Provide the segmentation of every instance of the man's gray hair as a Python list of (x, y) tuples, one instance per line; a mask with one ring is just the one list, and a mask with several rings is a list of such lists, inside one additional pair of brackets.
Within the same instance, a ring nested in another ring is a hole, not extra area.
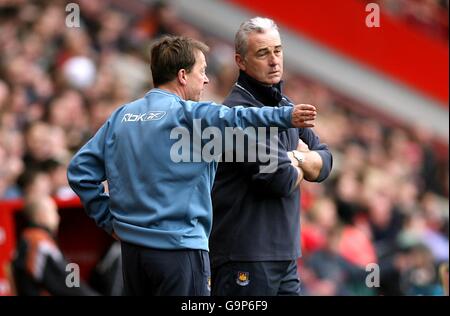
[(242, 57), (246, 55), (248, 47), (248, 35), (255, 32), (258, 33), (263, 33), (270, 30), (276, 30), (278, 33), (278, 27), (272, 19), (260, 17), (255, 17), (246, 21), (241, 24), (237, 33), (235, 37), (235, 47), (236, 53), (242, 56)]

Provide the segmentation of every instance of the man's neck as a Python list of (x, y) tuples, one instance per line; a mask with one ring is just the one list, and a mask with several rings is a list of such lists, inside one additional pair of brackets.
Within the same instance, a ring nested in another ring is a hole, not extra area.
[(238, 82), (243, 88), (247, 89), (252, 96), (260, 102), (266, 105), (274, 106), (278, 105), (282, 98), (281, 86), (281, 82), (273, 85), (268, 85), (262, 83), (241, 70), (239, 75)]
[(180, 97), (181, 99), (186, 100), (186, 97), (183, 89), (182, 88), (182, 87), (175, 85), (171, 82), (159, 86), (155, 88), (157, 88), (172, 93)]

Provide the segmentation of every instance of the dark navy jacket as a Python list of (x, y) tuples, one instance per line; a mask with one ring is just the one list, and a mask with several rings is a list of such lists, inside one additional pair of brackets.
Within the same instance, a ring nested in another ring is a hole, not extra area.
[[(218, 167), (212, 192), (213, 210), (213, 226), (210, 238), (210, 251), (211, 263), (214, 268), (228, 261), (266, 261), (295, 260), (301, 255), (300, 246), (300, 190), (295, 185), (298, 174), (296, 169), (291, 164), (286, 152), (297, 149), (299, 137), (309, 146), (310, 150), (317, 151), (322, 158), (323, 164), (320, 174), (316, 181), (320, 182), (327, 178), (332, 168), (332, 156), (326, 145), (321, 143), (319, 139), (310, 128), (292, 128), (279, 133), (278, 167), (275, 173), (260, 173), (259, 162), (220, 162)], [(265, 106), (282, 106), (290, 103), (289, 99), (281, 94), (281, 83), (272, 87), (264, 86), (241, 71), (238, 81), (224, 102), (225, 105), (232, 107), (239, 105), (260, 107)]]

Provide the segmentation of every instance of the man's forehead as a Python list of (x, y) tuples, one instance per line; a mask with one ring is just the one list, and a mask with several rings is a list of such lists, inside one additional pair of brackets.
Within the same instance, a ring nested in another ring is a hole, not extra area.
[(257, 51), (264, 48), (281, 46), (281, 41), (279, 33), (275, 30), (271, 30), (263, 33), (253, 33), (249, 34), (248, 41), (248, 45), (249, 49), (256, 51)]
[(203, 52), (200, 50), (195, 50), (195, 56), (197, 60), (205, 60), (205, 56)]
[(206, 58), (203, 52), (199, 50), (197, 50), (196, 53), (196, 64), (198, 64), (202, 66), (206, 66)]

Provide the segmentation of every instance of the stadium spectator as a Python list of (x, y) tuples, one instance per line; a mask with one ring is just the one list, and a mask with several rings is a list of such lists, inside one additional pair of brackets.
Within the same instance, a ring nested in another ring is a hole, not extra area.
[(25, 218), (27, 221), (27, 226), (22, 232), (13, 263), (13, 270), (17, 294), (25, 296), (43, 296), (47, 295), (58, 296), (67, 296), (96, 295), (98, 294), (82, 282), (73, 286), (67, 283), (69, 273), (65, 270), (68, 263), (56, 242), (56, 235), (60, 220), (56, 204), (49, 196), (41, 195), (27, 200), (24, 210)]
[[(327, 295), (369, 295), (370, 293), (365, 286), (364, 280), (366, 275), (364, 267), (361, 267), (351, 262), (340, 254), (340, 246), (343, 233), (342, 227), (336, 226), (327, 232), (326, 243), (324, 247), (314, 252), (304, 260), (304, 268), (310, 269), (317, 279), (322, 282), (326, 280), (333, 292)], [(306, 295), (310, 291), (308, 283), (306, 286)]]

